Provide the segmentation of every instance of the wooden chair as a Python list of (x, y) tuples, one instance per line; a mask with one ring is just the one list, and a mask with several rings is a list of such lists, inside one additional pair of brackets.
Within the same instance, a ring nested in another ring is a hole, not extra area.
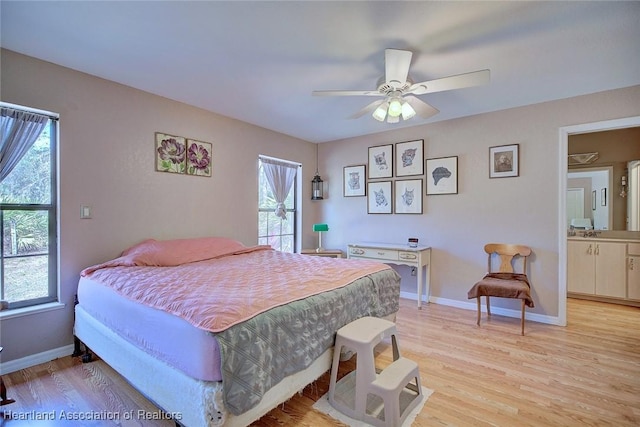
[[(525, 305), (533, 309), (534, 304), (530, 291), (530, 285), (527, 274), (527, 257), (531, 254), (531, 250), (528, 246), (511, 244), (491, 243), (484, 246), (484, 250), (488, 255), (488, 267), (487, 274), (468, 291), (468, 299), (477, 298), (477, 325), (480, 326), (481, 312), (481, 297), (486, 296), (487, 315), (490, 316), (490, 296), (521, 299), (521, 334), (524, 335)], [(492, 257), (496, 253), (500, 259), (500, 265), (498, 269), (493, 269)], [(522, 273), (516, 273), (514, 268), (516, 258), (522, 261)]]

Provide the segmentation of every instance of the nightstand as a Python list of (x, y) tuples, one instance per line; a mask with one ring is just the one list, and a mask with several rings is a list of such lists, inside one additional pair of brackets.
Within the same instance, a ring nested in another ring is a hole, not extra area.
[(343, 258), (344, 254), (341, 250), (325, 249), (321, 252), (317, 252), (316, 249), (302, 249), (301, 254), (307, 255), (327, 257), (338, 258)]

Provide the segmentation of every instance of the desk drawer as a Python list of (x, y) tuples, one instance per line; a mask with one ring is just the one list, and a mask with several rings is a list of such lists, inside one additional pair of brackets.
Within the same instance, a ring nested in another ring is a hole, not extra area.
[(411, 261), (417, 262), (418, 260), (418, 254), (414, 252), (409, 252), (402, 251), (398, 252), (398, 259), (402, 261), (404, 261), (413, 262)]
[(351, 256), (385, 260), (399, 260), (398, 251), (395, 250), (364, 248), (353, 247), (348, 249)]

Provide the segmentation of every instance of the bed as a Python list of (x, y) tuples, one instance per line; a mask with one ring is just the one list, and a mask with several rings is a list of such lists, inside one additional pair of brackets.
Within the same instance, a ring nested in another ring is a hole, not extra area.
[(83, 270), (79, 281), (74, 329), (77, 338), (180, 424), (187, 426), (244, 426), (259, 418), (316, 379), (330, 368), (336, 330), (359, 317), (374, 316), (394, 319), (399, 306), (400, 277), (387, 265), (371, 261), (328, 258), (278, 252), (267, 246), (247, 247), (234, 240), (217, 237), (163, 241), (146, 240), (124, 251), (120, 257)]

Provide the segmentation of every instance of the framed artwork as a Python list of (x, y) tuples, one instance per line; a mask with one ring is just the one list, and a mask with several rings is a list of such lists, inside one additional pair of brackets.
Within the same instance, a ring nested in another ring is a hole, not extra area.
[(395, 169), (397, 177), (417, 175), (423, 175), (424, 171), (424, 167), (423, 140), (418, 140), (409, 142), (395, 143), (395, 154), (396, 164)]
[(423, 179), (414, 179), (412, 180), (396, 180), (394, 192), (395, 194), (395, 214), (422, 214), (422, 195)]
[(186, 142), (184, 137), (175, 136), (157, 132), (155, 134), (155, 146), (154, 144), (156, 163), (156, 171), (173, 173), (184, 174), (186, 170)]
[(594, 189), (592, 192), (592, 210), (595, 211), (596, 209), (596, 192)]
[(392, 214), (392, 181), (378, 181), (376, 182), (367, 182), (368, 212), (370, 214)]
[(186, 173), (189, 175), (212, 177), (212, 143), (204, 142), (188, 139), (187, 142), (187, 164)]
[(457, 170), (458, 160), (457, 156), (428, 159), (426, 161), (426, 195), (453, 194), (458, 194), (458, 172)]
[(365, 175), (366, 165), (356, 165), (354, 166), (348, 166), (343, 168), (343, 192), (344, 197), (349, 197), (366, 196)]
[(489, 148), (489, 163), (490, 167), (489, 174), (489, 178), (515, 177), (519, 176), (519, 144), (514, 144), (510, 145), (496, 146)]
[(368, 179), (385, 178), (389, 178), (393, 176), (393, 144), (379, 146), (369, 147), (368, 152)]
[(602, 188), (601, 191), (601, 206), (607, 206), (607, 190), (606, 188)]

